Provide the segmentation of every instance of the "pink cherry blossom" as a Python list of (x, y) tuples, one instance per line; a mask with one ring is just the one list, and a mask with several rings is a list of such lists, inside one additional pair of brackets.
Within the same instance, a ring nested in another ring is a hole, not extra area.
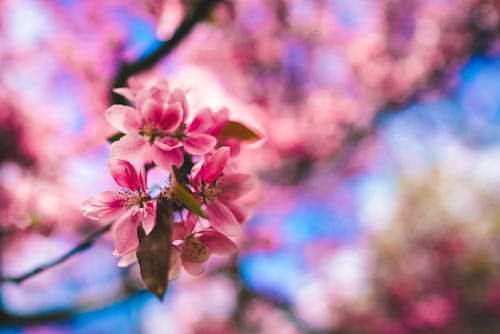
[(193, 124), (197, 124), (197, 127), (203, 127), (203, 131), (211, 135), (217, 139), (217, 143), (216, 147), (226, 146), (230, 147), (230, 156), (237, 156), (240, 151), (241, 142), (238, 138), (227, 137), (221, 136), (224, 126), (228, 123), (229, 119), (229, 110), (226, 108), (222, 108), (215, 112), (214, 112), (209, 108), (204, 108), (198, 112), (197, 119), (193, 120)]
[(156, 200), (153, 200), (147, 192), (146, 183), (146, 175), (143, 169), (139, 174), (131, 163), (125, 160), (117, 159), (112, 159), (107, 163), (112, 176), (118, 185), (127, 188), (125, 191), (106, 191), (90, 198), (84, 201), (81, 206), (81, 210), (86, 217), (103, 222), (116, 221), (113, 226), (113, 230), (115, 245), (115, 255), (121, 256), (136, 250), (138, 246), (137, 228), (140, 223), (148, 235), (153, 228), (155, 223), (156, 209)]
[(174, 258), (171, 262), (171, 267), (169, 277), (170, 279), (175, 278), (175, 273), (178, 273), (181, 265), (185, 268), (187, 272), (193, 275), (198, 275), (204, 272), (204, 265), (212, 253), (227, 255), (234, 253), (238, 247), (227, 237), (223, 234), (212, 229), (207, 229), (200, 231), (194, 231), (196, 224), (197, 216), (190, 213), (185, 221), (175, 223), (172, 237), (173, 243), (173, 253)]
[(131, 102), (135, 102), (138, 92), (143, 91), (142, 95), (148, 93), (159, 101), (168, 99), (169, 89), (169, 85), (167, 80), (163, 78), (158, 78), (151, 84), (149, 84), (142, 79), (135, 77), (130, 77), (127, 82), (128, 87), (117, 88), (113, 89), (114, 92), (121, 95), (127, 99)]
[(210, 157), (205, 161), (201, 161), (192, 168), (191, 176), (193, 185), (195, 189), (199, 194), (202, 201), (206, 206), (209, 221), (214, 229), (227, 235), (232, 236), (238, 235), (240, 231), (239, 219), (242, 215), (240, 207), (232, 202), (241, 197), (250, 191), (254, 186), (254, 180), (250, 175), (241, 173), (227, 174), (222, 173), (229, 157), (229, 147), (221, 147)]
[(204, 132), (205, 128), (199, 124), (209, 123), (208, 114), (200, 114), (188, 125), (186, 121), (188, 110), (184, 92), (179, 89), (169, 92), (167, 84), (163, 81), (161, 85), (154, 85), (150, 87), (137, 90), (125, 89), (119, 91), (122, 95), (135, 100), (135, 108), (122, 105), (114, 105), (106, 110), (106, 118), (111, 125), (126, 135), (111, 145), (111, 152), (112, 156), (134, 161), (146, 159), (151, 160), (160, 167), (169, 171), (173, 165), (180, 167), (183, 162), (183, 151), (191, 155), (203, 155), (212, 150), (216, 143), (216, 138)]

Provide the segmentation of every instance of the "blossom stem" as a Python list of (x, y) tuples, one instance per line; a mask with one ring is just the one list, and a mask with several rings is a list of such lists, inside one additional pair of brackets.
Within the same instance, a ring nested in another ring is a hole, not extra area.
[(86, 238), (76, 246), (61, 256), (35, 268), (25, 273), (15, 276), (5, 276), (0, 277), (0, 283), (11, 282), (18, 284), (29, 278), (55, 266), (64, 262), (73, 256), (91, 247), (98, 238), (102, 235), (109, 231), (113, 223), (109, 223), (92, 233)]

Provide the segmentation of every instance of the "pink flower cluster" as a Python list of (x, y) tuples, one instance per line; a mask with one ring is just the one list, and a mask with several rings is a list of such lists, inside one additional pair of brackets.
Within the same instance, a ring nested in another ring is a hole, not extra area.
[[(114, 255), (122, 257), (119, 266), (126, 266), (138, 260), (136, 255), (139, 245), (138, 228), (142, 228), (146, 235), (150, 234), (157, 223), (158, 200), (165, 198), (174, 212), (173, 217), (169, 279), (176, 278), (182, 265), (189, 273), (196, 275), (204, 272), (204, 265), (212, 253), (229, 254), (236, 251), (237, 245), (228, 237), (236, 237), (240, 232), (240, 225), (245, 221), (249, 207), (236, 201), (253, 189), (254, 180), (250, 175), (233, 172), (228, 164), (228, 159), (239, 152), (239, 145), (223, 146), (228, 139), (233, 143), (240, 140), (236, 131), (229, 131), (230, 139), (223, 131), (227, 125), (237, 123), (229, 121), (226, 109), (214, 113), (208, 108), (202, 109), (190, 119), (185, 92), (179, 89), (170, 90), (167, 81), (158, 80), (152, 85), (146, 86), (136, 80), (129, 80), (129, 87), (114, 90), (131, 101), (134, 106), (114, 105), (105, 111), (106, 118), (113, 127), (121, 132), (122, 137), (111, 144), (111, 158), (108, 163), (109, 170), (116, 183), (126, 189), (122, 191), (105, 191), (84, 201), (80, 207), (85, 217), (106, 223), (114, 221), (112, 229), (115, 245)], [(147, 184), (147, 171), (151, 168), (159, 168), (165, 171), (166, 186), (161, 187), (158, 195), (154, 196)], [(238, 122), (238, 129), (250, 130)]]

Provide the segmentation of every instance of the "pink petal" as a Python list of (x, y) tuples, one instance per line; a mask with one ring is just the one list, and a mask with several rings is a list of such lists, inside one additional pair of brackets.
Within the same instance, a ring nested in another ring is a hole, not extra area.
[(187, 132), (201, 132), (203, 133), (207, 131), (212, 127), (213, 123), (213, 114), (210, 108), (205, 108), (201, 110), (200, 110), (195, 117), (187, 129)]
[(152, 158), (156, 165), (165, 170), (170, 171), (173, 165), (180, 167), (183, 162), (183, 155), (181, 150), (177, 148), (172, 150), (165, 150), (161, 149), (158, 145), (152, 145)]
[(144, 104), (147, 100), (151, 98), (151, 91), (145, 88), (137, 91), (135, 97), (135, 105), (136, 109), (140, 111), (142, 116), (142, 112)]
[(139, 133), (142, 123), (142, 121), (139, 112), (135, 109), (131, 107), (122, 105), (113, 105), (105, 111), (105, 116), (110, 125), (122, 132), (127, 133)]
[(115, 254), (119, 256), (135, 251), (136, 251), (139, 245), (137, 231), (138, 223), (139, 225), (140, 216), (137, 211), (133, 210), (130, 213), (123, 216), (114, 224), (113, 229), (115, 245)]
[(189, 233), (187, 233), (186, 229), (186, 225), (184, 221), (180, 222), (178, 222), (173, 224), (173, 230), (172, 237), (172, 241), (179, 240), (184, 240)]
[(198, 216), (190, 211), (189, 211), (185, 222), (186, 230), (186, 235), (191, 234), (196, 226), (198, 220)]
[(172, 150), (176, 148), (179, 148), (183, 146), (182, 144), (183, 143), (178, 140), (173, 138), (170, 138), (166, 137), (168, 138), (157, 139), (154, 144), (160, 148), (164, 150)]
[(139, 180), (140, 180), (139, 184), (141, 192), (145, 193), (147, 189), (147, 173), (144, 164), (141, 164), (141, 168), (139, 174)]
[(125, 187), (133, 191), (137, 191), (139, 184), (139, 176), (134, 166), (125, 160), (115, 158), (111, 158), (108, 162), (108, 167), (113, 178), (118, 185)]
[(226, 206), (228, 207), (235, 217), (237, 221), (241, 224), (245, 221), (246, 221), (249, 214), (250, 209), (249, 205), (245, 205), (234, 202), (225, 202)]
[(94, 196), (89, 198), (82, 203), (80, 208), (84, 216), (85, 216), (91, 219), (98, 220), (104, 222), (108, 222), (118, 218), (127, 210), (127, 207), (123, 206), (123, 200), (119, 196), (118, 192), (112, 191), (106, 191)]
[(166, 132), (172, 132), (176, 130), (181, 123), (182, 113), (182, 106), (178, 101), (177, 103), (164, 106), (161, 117), (157, 123), (156, 123), (161, 131)]
[(228, 138), (223, 138), (223, 139), (220, 143), (221, 146), (226, 146), (230, 147), (230, 156), (236, 156), (240, 153), (241, 149), (241, 142), (239, 139), (230, 137), (226, 137)]
[(163, 110), (161, 104), (150, 98), (143, 103), (141, 110), (143, 117), (146, 121), (148, 124), (152, 124), (155, 125), (160, 123), (161, 121)]
[(192, 183), (195, 188), (196, 192), (200, 190), (201, 182), (201, 174), (200, 172), (203, 166), (204, 161), (202, 160), (195, 164), (191, 169), (191, 179)]
[(156, 222), (156, 204), (157, 204), (156, 200), (145, 202), (143, 210), (142, 226), (147, 236), (148, 235), (149, 235), (154, 227)]
[(220, 176), (226, 164), (229, 157), (229, 147), (221, 147), (206, 161), (202, 168), (200, 173), (202, 178), (206, 184), (210, 184), (214, 182), (216, 178)]
[(169, 88), (168, 81), (162, 78), (158, 78), (155, 82), (149, 89), (151, 93), (152, 98), (159, 102), (163, 104), (164, 100), (165, 101), (169, 94)]
[(119, 140), (111, 144), (110, 148), (111, 156), (116, 158), (120, 158), (128, 161), (137, 162), (141, 162), (148, 148), (149, 144), (145, 138), (141, 136), (132, 134), (128, 134), (123, 137)]
[(186, 119), (189, 112), (187, 102), (185, 95), (185, 92), (177, 88), (171, 93), (168, 102), (170, 104), (174, 104), (178, 101), (180, 103), (182, 107), (181, 122), (185, 122)]
[(130, 77), (127, 81), (127, 86), (134, 91), (137, 91), (142, 89), (145, 88), (144, 81), (136, 77)]
[(212, 252), (219, 254), (231, 254), (237, 251), (237, 247), (235, 243), (223, 234), (216, 231), (207, 230), (199, 232), (198, 239), (208, 246)]
[(128, 88), (117, 88), (113, 89), (113, 92), (124, 97), (128, 100), (132, 102), (134, 101), (135, 93), (134, 91)]
[(180, 252), (174, 247), (172, 247), (172, 250), (170, 260), (170, 268), (168, 274), (168, 280), (173, 280), (177, 278), (180, 272), (181, 267)]
[(118, 264), (118, 267), (126, 267), (133, 263), (137, 262), (137, 258), (136, 253), (134, 250), (133, 252), (123, 255), (120, 260)]
[(202, 155), (206, 154), (212, 150), (215, 146), (217, 142), (215, 138), (209, 135), (201, 133), (189, 133), (187, 137), (183, 140), (184, 148), (186, 152), (192, 155)]
[(168, 93), (169, 91), (169, 87), (168, 80), (162, 77), (160, 77), (156, 79), (154, 86), (158, 89), (162, 91), (164, 93)]
[(246, 194), (254, 188), (256, 184), (256, 180), (248, 174), (238, 173), (226, 175), (220, 177), (217, 183), (222, 187), (223, 191), (220, 197), (223, 201), (229, 201), (237, 199)]
[(205, 270), (205, 266), (204, 263), (197, 263), (191, 262), (186, 260), (181, 257), (182, 264), (186, 271), (192, 275), (198, 275), (202, 274)]
[(223, 108), (219, 110), (213, 115), (213, 123), (212, 128), (210, 132), (213, 135), (217, 137), (221, 132), (223, 128), (226, 124), (228, 120), (229, 114), (229, 112), (227, 108)]
[(207, 210), (208, 218), (213, 228), (220, 232), (229, 236), (239, 236), (241, 228), (238, 222), (230, 210), (223, 204), (219, 200), (214, 200), (207, 205)]

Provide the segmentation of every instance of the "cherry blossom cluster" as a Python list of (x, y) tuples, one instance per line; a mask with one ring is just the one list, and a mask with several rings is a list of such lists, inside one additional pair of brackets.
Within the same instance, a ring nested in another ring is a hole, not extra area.
[[(125, 189), (121, 191), (105, 191), (84, 201), (80, 207), (85, 217), (105, 223), (114, 222), (112, 229), (115, 246), (114, 255), (121, 257), (119, 266), (126, 266), (138, 260), (138, 250), (141, 246), (141, 233), (147, 237), (154, 234), (157, 224), (168, 224), (167, 228), (156, 233), (170, 234), (166, 239), (170, 244), (166, 248), (164, 242), (158, 249), (169, 250), (163, 253), (150, 252), (151, 257), (170, 257), (168, 264), (168, 279), (174, 279), (179, 274), (181, 267), (194, 276), (204, 271), (204, 265), (212, 253), (231, 254), (237, 250), (237, 246), (230, 238), (238, 235), (249, 208), (236, 201), (253, 189), (254, 180), (250, 175), (236, 172), (229, 164), (229, 158), (238, 154), (240, 141), (257, 140), (259, 135), (241, 123), (229, 120), (227, 108), (214, 112), (208, 108), (201, 109), (191, 117), (185, 93), (182, 89), (171, 89), (165, 80), (157, 80), (153, 85), (145, 85), (137, 80), (129, 80), (129, 88), (119, 88), (114, 91), (129, 100), (132, 106), (114, 105), (106, 110), (105, 115), (109, 124), (120, 132), (116, 134), (110, 148), (111, 158), (108, 162), (109, 171), (116, 183)], [(148, 187), (147, 174), (153, 167), (165, 171), (165, 183), (157, 187)]]

